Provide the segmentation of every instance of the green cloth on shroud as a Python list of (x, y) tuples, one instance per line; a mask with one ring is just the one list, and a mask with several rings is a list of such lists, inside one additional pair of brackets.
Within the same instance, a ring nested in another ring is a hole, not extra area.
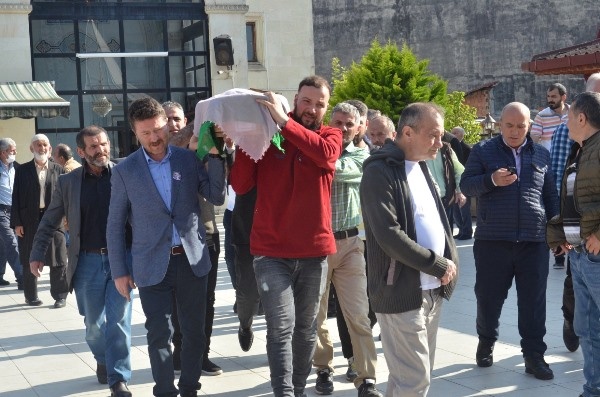
[[(207, 155), (212, 147), (216, 147), (219, 151), (219, 155), (225, 156), (224, 149), (223, 139), (216, 137), (215, 123), (206, 120), (200, 127), (198, 134), (198, 144), (196, 152), (196, 156), (201, 160)], [(271, 141), (281, 152), (285, 153), (285, 150), (281, 147), (285, 139), (279, 131), (272, 137)]]
[(216, 124), (210, 121), (205, 121), (200, 127), (198, 134), (198, 144), (196, 152), (196, 156), (201, 160), (204, 160), (205, 157), (209, 152), (212, 147), (216, 147), (219, 152), (219, 156), (224, 156), (224, 146), (223, 139), (216, 137), (215, 125)]
[(274, 146), (275, 146), (283, 153), (285, 153), (285, 151), (282, 147), (282, 145), (285, 140), (285, 138), (280, 134), (282, 133), (278, 132), (272, 137), (271, 142)]

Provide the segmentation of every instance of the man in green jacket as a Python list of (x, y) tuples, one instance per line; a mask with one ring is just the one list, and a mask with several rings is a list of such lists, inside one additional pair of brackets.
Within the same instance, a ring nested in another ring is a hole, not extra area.
[(568, 112), (569, 137), (576, 142), (568, 159), (562, 182), (560, 214), (547, 223), (547, 240), (551, 249), (558, 249), (559, 253), (568, 253), (575, 297), (574, 329), (579, 341), (584, 359), (583, 372), (586, 382), (580, 397), (600, 396), (600, 346), (597, 341), (600, 330), (600, 176), (597, 169), (600, 156), (600, 92), (585, 92), (576, 97)]

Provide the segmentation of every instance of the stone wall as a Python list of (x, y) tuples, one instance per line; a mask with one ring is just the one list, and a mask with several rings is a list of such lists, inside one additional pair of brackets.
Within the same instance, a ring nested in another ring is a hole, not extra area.
[(566, 85), (570, 94), (582, 91), (584, 84), (581, 75), (538, 76), (521, 71), (521, 63), (530, 60), (533, 55), (577, 44), (595, 39), (600, 25), (600, 3), (596, 0), (579, 0), (575, 3), (553, 0), (542, 2), (527, 0), (516, 1), (476, 0), (313, 0), (314, 29), (316, 72), (330, 78), (332, 57), (339, 57), (343, 66), (348, 66), (354, 61), (359, 61), (374, 39), (407, 43), (417, 57), (430, 59), (430, 69), (449, 81), (448, 89), (466, 91), (494, 81), (500, 82), (492, 91), (492, 115), (497, 116), (504, 105), (514, 100), (523, 102), (532, 108), (546, 107), (546, 86), (552, 82), (560, 82)]

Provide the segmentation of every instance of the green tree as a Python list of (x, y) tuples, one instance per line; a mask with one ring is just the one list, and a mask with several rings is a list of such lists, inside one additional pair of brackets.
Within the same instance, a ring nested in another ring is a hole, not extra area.
[(400, 50), (395, 43), (389, 42), (383, 46), (375, 39), (370, 48), (358, 63), (354, 62), (349, 68), (344, 68), (337, 57), (332, 59), (332, 74), (333, 92), (330, 100), (332, 107), (338, 103), (350, 99), (358, 99), (362, 101), (370, 108), (377, 109), (397, 123), (401, 111), (409, 104), (415, 102), (434, 102), (442, 106), (446, 106), (447, 98), (447, 82), (427, 69), (429, 60), (419, 60), (405, 43)]
[(464, 99), (465, 93), (460, 91), (455, 91), (447, 95), (449, 96), (445, 107), (444, 128), (448, 131), (457, 126), (462, 127), (465, 131), (465, 142), (472, 145), (480, 141), (481, 126), (476, 122), (476, 109), (473, 107), (464, 103)]

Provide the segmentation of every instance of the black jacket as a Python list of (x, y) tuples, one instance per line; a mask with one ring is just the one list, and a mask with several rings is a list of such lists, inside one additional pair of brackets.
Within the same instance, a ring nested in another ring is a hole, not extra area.
[[(24, 266), (29, 264), (30, 254), (33, 244), (34, 237), (37, 230), (40, 218), (39, 206), (40, 202), (40, 186), (34, 159), (21, 165), (16, 169), (12, 196), (11, 219), (11, 227), (23, 226), (24, 232), (24, 237), (18, 237), (19, 259)], [(65, 266), (67, 262), (67, 255), (65, 241), (64, 230), (62, 226), (55, 234), (51, 245), (46, 254), (46, 264), (50, 266)], [(48, 161), (48, 168), (44, 190), (44, 195), (46, 207), (50, 204), (53, 192), (56, 188), (59, 175), (65, 174), (63, 167), (52, 161)]]

